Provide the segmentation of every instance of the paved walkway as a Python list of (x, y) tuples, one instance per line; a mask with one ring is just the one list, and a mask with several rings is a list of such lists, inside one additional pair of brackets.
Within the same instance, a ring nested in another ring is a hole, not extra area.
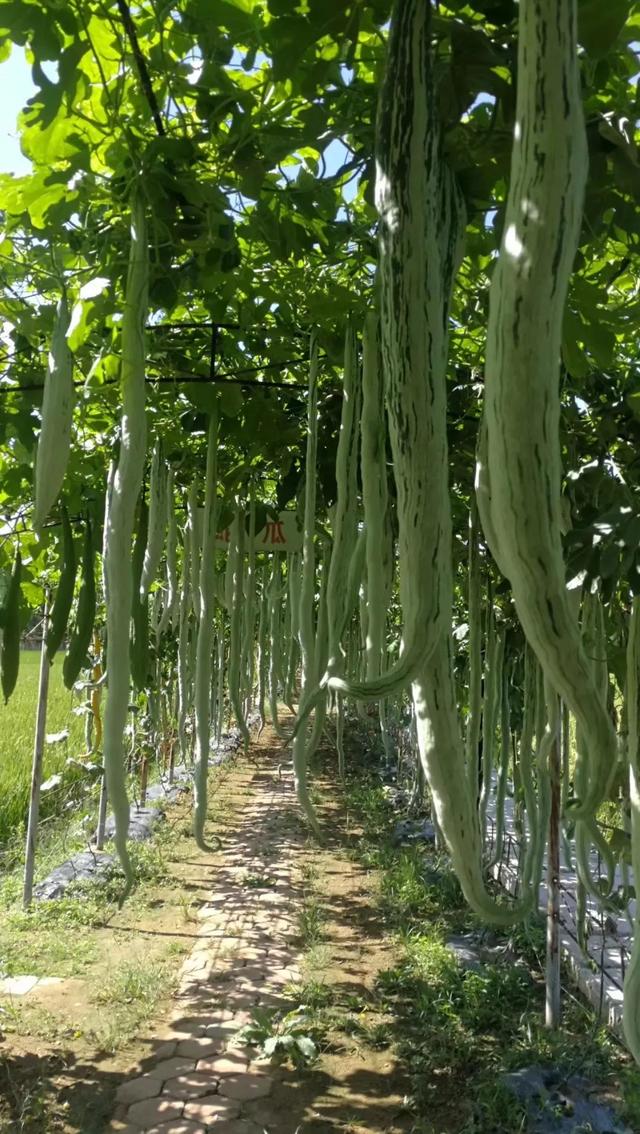
[(120, 1085), (116, 1115), (107, 1130), (130, 1134), (203, 1134), (211, 1128), (218, 1134), (263, 1134), (260, 1112), (274, 1085), (268, 1068), (253, 1057), (256, 1050), (234, 1045), (234, 1035), (249, 1021), (256, 1006), (276, 1007), (282, 1002), (284, 986), (300, 978), (295, 963), (296, 911), (295, 848), (302, 840), (290, 775), (281, 775), (272, 761), (263, 769), (245, 778), (251, 790), (238, 830), (227, 839), (213, 897), (199, 912), (198, 942), (183, 965), (175, 1009), (168, 1027), (144, 1072)]

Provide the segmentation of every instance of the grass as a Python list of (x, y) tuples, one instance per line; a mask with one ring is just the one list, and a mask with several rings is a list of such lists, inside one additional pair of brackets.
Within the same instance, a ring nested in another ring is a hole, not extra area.
[[(122, 876), (117, 868), (103, 882), (87, 884), (79, 883), (69, 887), (62, 898), (34, 904), (30, 910), (24, 911), (18, 903), (22, 880), (19, 866), (0, 885), (0, 973), (11, 976), (28, 973), (39, 977), (53, 974), (62, 978), (80, 976), (91, 969), (99, 952), (100, 942), (95, 930), (110, 923), (115, 912), (122, 885)], [(165, 846), (171, 842), (171, 832), (159, 827), (152, 842), (129, 845), (137, 890), (135, 901), (144, 908), (146, 894), (171, 880), (165, 864)]]
[(564, 989), (562, 1029), (554, 1033), (544, 1027), (544, 928), (539, 921), (496, 936), (509, 952), (511, 962), (484, 964), (478, 971), (461, 969), (445, 942), (448, 934), (485, 929), (466, 907), (458, 884), (445, 859), (430, 848), (399, 847), (390, 840), (395, 817), (375, 777), (363, 767), (347, 786), (347, 807), (352, 821), (364, 834), (352, 843), (358, 860), (379, 872), (378, 906), (388, 928), (400, 946), (400, 962), (378, 977), (377, 1002), (384, 1019), (371, 1036), (358, 1024), (357, 1030), (364, 1042), (394, 1047), (408, 1072), (410, 1083), (409, 1103), (415, 1116), (414, 1134), (518, 1134), (527, 1128), (521, 1107), (501, 1083), (501, 1075), (534, 1064), (553, 1067), (568, 1075), (578, 1072), (609, 1091), (632, 1129), (640, 1129), (640, 1074), (615, 1038), (596, 1021), (593, 1011), (568, 988)]
[[(16, 688), (7, 705), (0, 707), (0, 847), (21, 836), (25, 828), (29, 798), (40, 659), (39, 651), (25, 649), (21, 652), (19, 677)], [(46, 734), (55, 734), (69, 729), (69, 740), (55, 744), (45, 746), (43, 780), (63, 771), (68, 757), (77, 757), (85, 751), (84, 736), (84, 717), (73, 714), (74, 696), (64, 685), (62, 677), (62, 654), (56, 657), (50, 673)], [(61, 813), (69, 799), (68, 791), (61, 787), (43, 795), (41, 801), (41, 818)]]
[(171, 956), (150, 960), (145, 957), (139, 957), (125, 963), (109, 974), (94, 995), (94, 1002), (106, 1011), (93, 1031), (93, 1037), (98, 1047), (103, 1051), (114, 1052), (132, 1040), (154, 1014), (160, 1003), (175, 992), (178, 982), (177, 972)]

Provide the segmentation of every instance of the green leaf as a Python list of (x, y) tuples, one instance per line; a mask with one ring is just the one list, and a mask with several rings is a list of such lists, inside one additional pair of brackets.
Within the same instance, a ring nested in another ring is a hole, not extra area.
[(243, 396), (240, 384), (230, 383), (218, 385), (217, 389), (220, 395), (220, 406), (222, 414), (228, 417), (234, 418), (238, 416), (241, 411), (243, 403)]
[(580, 0), (578, 10), (578, 39), (587, 52), (595, 58), (600, 58), (606, 55), (615, 42), (630, 14), (630, 0)]

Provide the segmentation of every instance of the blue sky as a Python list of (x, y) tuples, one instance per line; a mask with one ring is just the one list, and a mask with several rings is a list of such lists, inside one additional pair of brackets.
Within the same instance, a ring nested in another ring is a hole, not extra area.
[(31, 70), (26, 61), (23, 48), (14, 46), (10, 58), (0, 65), (0, 89), (2, 93), (0, 100), (0, 173), (24, 174), (30, 170), (30, 164), (21, 152), (18, 138), (17, 115), (34, 92), (35, 88), (31, 78)]

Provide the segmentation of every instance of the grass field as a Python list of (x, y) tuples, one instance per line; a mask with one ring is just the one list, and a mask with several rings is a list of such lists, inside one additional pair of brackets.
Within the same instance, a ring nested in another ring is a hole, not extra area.
[[(0, 705), (0, 847), (20, 837), (25, 828), (29, 798), (40, 658), (39, 651), (24, 650), (21, 654), (18, 683), (8, 705)], [(45, 780), (64, 768), (67, 757), (76, 757), (84, 751), (84, 718), (74, 715), (72, 708), (77, 702), (65, 687), (62, 678), (62, 653), (55, 660), (50, 676), (46, 733), (53, 734), (69, 729), (69, 737), (66, 742), (45, 745), (44, 776)], [(66, 801), (63, 789), (45, 794), (42, 799), (41, 810), (43, 817), (62, 811)]]

